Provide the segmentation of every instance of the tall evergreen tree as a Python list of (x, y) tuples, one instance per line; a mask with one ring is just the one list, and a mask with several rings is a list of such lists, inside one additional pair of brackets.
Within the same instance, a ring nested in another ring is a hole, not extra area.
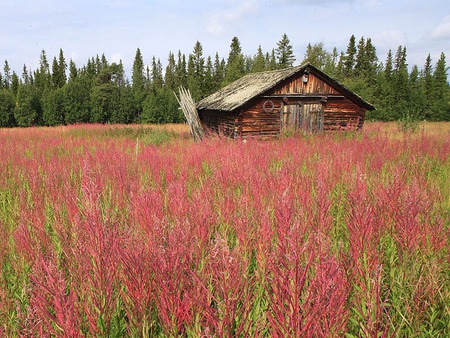
[(11, 77), (11, 70), (7, 60), (6, 62), (6, 59), (5, 61), (3, 70), (4, 72), (3, 84), (0, 84), (0, 88), (2, 85), (4, 88), (9, 89), (11, 85), (12, 78)]
[(396, 53), (394, 61), (393, 86), (394, 104), (394, 114), (393, 118), (398, 119), (403, 117), (410, 113), (407, 111), (409, 96), (409, 90), (408, 79), (409, 81), (407, 58), (406, 47), (399, 46)]
[(78, 70), (74, 61), (71, 59), (69, 63), (69, 81), (70, 81), (76, 78), (78, 74)]
[(283, 68), (292, 67), (295, 61), (295, 57), (293, 53), (293, 48), (287, 35), (288, 34), (283, 34), (281, 40), (277, 43), (277, 47), (275, 51), (276, 56), (278, 65), (278, 68), (282, 69)]
[(164, 84), (166, 88), (167, 89), (173, 91), (176, 89), (176, 64), (174, 54), (171, 52), (169, 52), (168, 60), (168, 64), (167, 64), (164, 76)]
[(213, 77), (213, 92), (218, 90), (221, 86), (222, 82), (224, 81), (225, 65), (225, 61), (222, 59), (220, 59), (219, 54), (216, 52), (214, 60)]
[(200, 42), (198, 40), (194, 46), (192, 54), (189, 55), (188, 68), (188, 86), (195, 101), (204, 97), (204, 87), (205, 65), (205, 60), (203, 56), (203, 48)]
[(153, 91), (157, 88), (162, 88), (164, 84), (162, 68), (162, 66), (161, 62), (159, 58), (156, 60), (155, 56), (153, 56), (152, 61), (151, 77), (152, 81), (151, 80)]
[(38, 96), (41, 97), (45, 91), (50, 90), (51, 84), (51, 80), (50, 67), (47, 58), (45, 50), (41, 50), (40, 61), (40, 67), (35, 73), (34, 77)]
[(449, 115), (450, 111), (449, 100), (449, 86), (447, 78), (447, 69), (446, 65), (445, 54), (441, 53), (440, 57), (436, 64), (435, 70), (433, 75), (434, 83), (433, 89), (434, 93), (433, 116), (433, 120), (450, 120), (450, 116)]
[(428, 54), (425, 63), (424, 67), (422, 71), (422, 80), (426, 101), (425, 118), (429, 120), (432, 119), (432, 112), (434, 104), (434, 84), (433, 69), (431, 56), (432, 55)]
[(254, 72), (261, 72), (265, 70), (266, 70), (266, 64), (263, 52), (260, 44), (259, 46), (253, 62), (251, 71)]
[(411, 117), (416, 120), (423, 119), (425, 111), (426, 105), (426, 99), (423, 85), (422, 85), (419, 71), (417, 65), (414, 65), (409, 76), (409, 94), (410, 92), (408, 103), (408, 111)]
[(343, 72), (344, 70), (344, 76), (349, 77), (353, 76), (355, 62), (356, 52), (357, 52), (356, 45), (356, 40), (354, 35), (353, 34), (350, 38), (343, 63), (344, 67)]
[(142, 54), (139, 48), (137, 48), (133, 64), (132, 73), (132, 83), (131, 90), (133, 98), (134, 105), (133, 112), (134, 115), (139, 116), (142, 112), (142, 107), (146, 94), (146, 85), (145, 68)]
[(239, 40), (237, 37), (233, 37), (232, 41), (230, 45), (230, 50), (226, 66), (225, 76), (224, 81), (224, 85), (228, 84), (238, 79), (244, 75), (245, 69), (244, 61), (244, 57), (242, 53), (241, 45)]
[(215, 91), (214, 74), (214, 68), (211, 56), (208, 56), (207, 58), (204, 76), (204, 88), (203, 93), (204, 97), (209, 95)]
[(176, 64), (175, 77), (176, 87), (187, 87), (187, 67), (185, 54), (182, 54), (180, 50), (178, 52), (177, 62)]
[(364, 37), (361, 37), (358, 43), (357, 50), (357, 52), (355, 58), (354, 72), (355, 76), (361, 76), (365, 75), (365, 72), (367, 68), (367, 64), (368, 62), (366, 56), (366, 46)]
[(59, 55), (59, 59), (54, 58), (53, 60), (52, 67), (52, 74), (51, 79), (53, 87), (54, 88), (61, 88), (65, 85), (67, 81), (67, 77), (66, 73), (67, 69), (67, 63), (66, 63), (62, 49), (60, 49)]

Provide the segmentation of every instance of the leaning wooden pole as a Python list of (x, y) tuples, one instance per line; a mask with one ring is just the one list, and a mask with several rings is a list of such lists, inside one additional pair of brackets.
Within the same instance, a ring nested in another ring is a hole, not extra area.
[(177, 100), (183, 112), (189, 126), (191, 135), (196, 143), (202, 140), (204, 135), (203, 129), (199, 118), (195, 103), (189, 90), (183, 87), (180, 87), (178, 96), (174, 93)]

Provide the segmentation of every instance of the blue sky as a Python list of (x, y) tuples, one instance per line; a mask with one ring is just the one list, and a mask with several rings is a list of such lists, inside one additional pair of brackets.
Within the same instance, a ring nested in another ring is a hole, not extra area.
[(384, 62), (388, 49), (395, 51), (399, 45), (407, 46), (408, 64), (422, 67), (429, 52), (435, 64), (442, 51), (447, 55), (447, 65), (450, 65), (450, 1), (446, 0), (241, 0), (131, 0), (127, 1), (111, 0), (0, 0), (0, 68), (1, 72), (6, 59), (12, 69), (21, 75), (23, 64), (32, 69), (38, 68), (40, 52), (44, 49), (50, 62), (62, 48), (67, 62), (71, 59), (80, 67), (86, 64), (88, 58), (103, 53), (110, 62), (123, 61), (127, 76), (132, 77), (130, 72), (137, 47), (141, 49), (145, 63), (150, 64), (152, 57), (160, 58), (162, 63), (166, 65), (169, 51), (190, 54), (197, 39), (202, 43), (205, 57), (219, 52), (220, 57), (227, 58), (232, 37), (238, 36), (245, 55), (255, 55), (259, 44), (264, 51), (270, 51), (286, 32), (290, 40), (298, 63), (302, 61), (308, 43), (322, 42), (330, 52), (334, 46), (340, 51), (345, 51), (350, 36), (354, 34), (358, 41), (361, 36), (372, 38), (380, 60)]

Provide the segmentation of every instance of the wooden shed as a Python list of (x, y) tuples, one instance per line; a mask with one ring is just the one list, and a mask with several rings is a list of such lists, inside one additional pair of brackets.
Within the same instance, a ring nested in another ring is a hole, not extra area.
[(375, 108), (340, 83), (312, 65), (308, 63), (299, 66), (280, 70), (248, 74), (207, 97), (197, 103), (198, 114), (203, 126), (206, 130), (233, 138), (260, 137), (276, 137), (286, 129), (303, 130), (307, 132), (345, 130), (356, 130), (363, 126), (366, 110), (374, 110)]

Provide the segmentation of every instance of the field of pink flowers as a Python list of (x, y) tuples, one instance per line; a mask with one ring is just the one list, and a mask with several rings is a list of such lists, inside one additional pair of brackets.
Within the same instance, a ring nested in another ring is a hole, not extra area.
[(450, 333), (450, 130), (445, 128), (433, 133), (386, 131), (381, 124), (368, 124), (361, 133), (301, 135), (270, 141), (210, 139), (196, 145), (186, 134), (133, 127), (95, 125), (51, 128), (0, 129), (0, 336), (17, 337), (399, 337), (447, 337)]

